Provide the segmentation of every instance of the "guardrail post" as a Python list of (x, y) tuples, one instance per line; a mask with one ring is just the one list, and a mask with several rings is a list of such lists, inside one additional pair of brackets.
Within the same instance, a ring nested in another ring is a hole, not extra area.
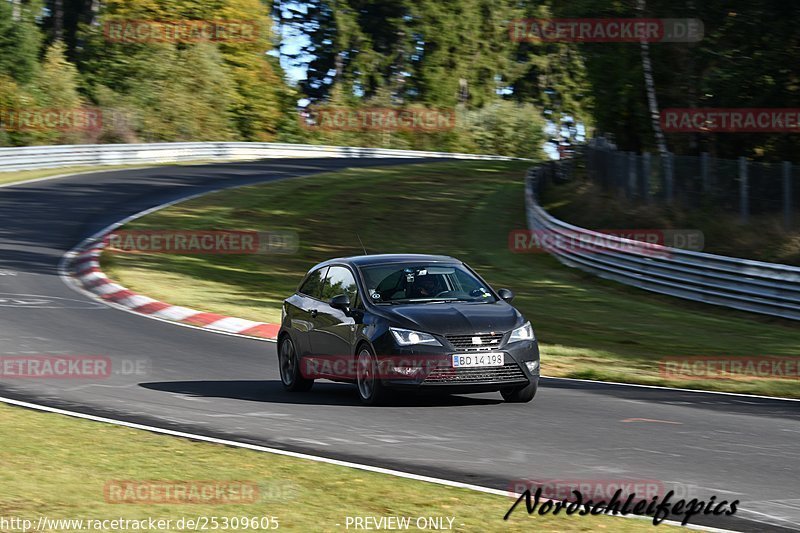
[(666, 204), (672, 204), (673, 200), (674, 178), (674, 166), (673, 153), (667, 152), (662, 158), (662, 167), (664, 175), (664, 193)]
[(746, 157), (739, 157), (739, 193), (740, 215), (740, 222), (744, 224), (748, 222), (749, 217), (748, 180), (748, 163)]
[(609, 168), (609, 160), (611, 156), (607, 150), (598, 151), (598, 156), (597, 178), (603, 190), (605, 191), (609, 190), (608, 178)]
[(633, 152), (628, 152), (628, 174), (626, 182), (626, 195), (630, 200), (635, 196), (636, 192), (637, 163), (637, 155)]
[[(586, 176), (589, 181), (593, 181), (594, 163), (595, 157), (595, 153), (593, 149), (588, 148), (585, 153), (584, 161), (586, 172)], [(577, 153), (574, 157), (578, 157)]]
[(702, 191), (705, 196), (710, 190), (709, 177), (709, 156), (708, 152), (702, 152), (700, 160), (701, 171), (701, 175)]
[(782, 170), (782, 177), (783, 185), (782, 189), (783, 195), (783, 212), (784, 226), (787, 231), (792, 227), (792, 163), (784, 160)]
[(640, 193), (645, 203), (650, 203), (650, 186), (651, 164), (651, 156), (649, 152), (643, 152), (641, 157), (642, 167), (640, 189)]
[(621, 152), (619, 155), (620, 161), (618, 167), (618, 174), (617, 183), (618, 195), (622, 197), (627, 197), (628, 165), (629, 165), (628, 152)]

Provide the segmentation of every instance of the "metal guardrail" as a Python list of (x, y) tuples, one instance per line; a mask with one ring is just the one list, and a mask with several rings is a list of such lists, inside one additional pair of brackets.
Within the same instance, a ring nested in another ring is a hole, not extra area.
[[(536, 201), (535, 188), (542, 167), (532, 168), (526, 181), (526, 200), (528, 225), (531, 230), (545, 230), (558, 234), (567, 246), (548, 250), (564, 264), (619, 282), (667, 295), (800, 321), (800, 268), (663, 247), (665, 253), (653, 255), (653, 245), (580, 228), (556, 219), (547, 213)], [(0, 172), (73, 166), (126, 165), (202, 160), (228, 161), (286, 157), (441, 158), (483, 160), (507, 160), (516, 159), (503, 156), (371, 148), (269, 143), (203, 142), (196, 143), (117, 144), (41, 146), (0, 148)], [(590, 236), (594, 247), (606, 247), (607, 253), (599, 253), (595, 250), (583, 250), (577, 245), (581, 235)]]
[[(800, 268), (791, 266), (729, 257), (660, 246), (584, 229), (559, 220), (547, 213), (538, 203), (537, 194), (542, 168), (536, 167), (529, 170), (526, 182), (526, 208), (528, 229), (548, 232), (557, 236), (556, 245), (547, 247), (547, 251), (564, 264), (608, 279), (654, 292), (691, 300), (800, 321)], [(585, 245), (587, 239), (591, 241), (591, 248)]]
[(388, 157), (407, 158), (439, 158), (493, 160), (514, 160), (504, 156), (372, 148), (249, 142), (201, 142), (192, 143), (115, 144), (39, 146), (0, 148), (0, 172), (76, 166), (118, 165), (160, 163), (199, 160), (227, 161), (295, 157), (345, 157), (368, 158)]

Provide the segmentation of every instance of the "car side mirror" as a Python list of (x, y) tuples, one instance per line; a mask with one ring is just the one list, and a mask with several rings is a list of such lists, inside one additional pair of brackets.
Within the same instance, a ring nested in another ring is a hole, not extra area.
[(346, 294), (341, 294), (334, 297), (329, 301), (329, 305), (333, 308), (348, 312), (351, 304), (350, 297)]
[(514, 293), (510, 290), (505, 288), (498, 290), (498, 295), (499, 295), (501, 299), (507, 302), (511, 302), (514, 298), (515, 297)]

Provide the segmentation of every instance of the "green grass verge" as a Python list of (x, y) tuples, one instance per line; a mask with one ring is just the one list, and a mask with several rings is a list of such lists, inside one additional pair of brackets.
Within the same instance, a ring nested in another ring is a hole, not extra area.
[(200, 164), (211, 161), (200, 160), (196, 161), (190, 161), (166, 163), (155, 163), (149, 164), (145, 163), (132, 165), (85, 166), (61, 167), (49, 169), (43, 169), (20, 171), (0, 172), (0, 185), (4, 185), (48, 177), (81, 173), (100, 172), (111, 170), (138, 168), (145, 166), (175, 166)]
[(47, 177), (59, 175), (86, 172), (92, 170), (97, 170), (97, 167), (62, 167), (64, 168), (45, 169), (21, 171), (0, 172), (0, 185), (10, 184)]
[[(12, 407), (0, 404), (0, 426), (14, 430), (0, 432), (0, 485), (5, 488), (0, 495), (0, 518), (29, 518), (35, 525), (39, 518), (88, 520), (161, 518), (173, 520), (173, 527), (140, 531), (182, 531), (177, 526), (178, 519), (217, 516), (221, 522), (224, 518), (277, 516), (281, 531), (343, 531), (347, 516), (432, 516), (453, 517), (455, 531), (553, 531), (570, 532), (602, 530), (628, 532), (651, 530), (652, 522), (603, 516), (599, 517), (527, 516), (523, 508), (516, 510), (507, 523), (501, 519), (513, 501), (508, 498), (305, 460), (199, 442)], [(238, 482), (257, 487), (256, 497), (234, 504), (195, 503), (187, 504), (108, 503), (105, 487), (125, 481), (138, 484), (162, 481), (187, 482)], [(45, 528), (49, 531), (81, 531), (74, 527)], [(259, 526), (248, 531), (263, 531)]]
[(656, 295), (599, 279), (565, 267), (545, 254), (512, 254), (507, 247), (509, 230), (525, 228), (522, 177), (526, 162), (453, 162), (385, 168), (354, 169), (221, 192), (158, 211), (131, 224), (130, 229), (221, 229), (297, 231), (301, 243), (297, 255), (189, 256), (158, 254), (103, 254), (103, 267), (111, 277), (131, 289), (171, 303), (266, 322), (278, 322), (281, 300), (294, 291), (303, 274), (316, 262), (332, 257), (361, 253), (357, 232), (371, 253), (402, 252), (443, 253), (464, 259), (495, 287), (509, 287), (517, 294), (515, 305), (533, 322), (541, 343), (543, 372), (549, 375), (771, 395), (800, 397), (800, 381), (788, 379), (670, 380), (659, 374), (659, 361), (666, 356), (727, 356), (796, 355), (800, 344), (800, 329), (795, 324)]

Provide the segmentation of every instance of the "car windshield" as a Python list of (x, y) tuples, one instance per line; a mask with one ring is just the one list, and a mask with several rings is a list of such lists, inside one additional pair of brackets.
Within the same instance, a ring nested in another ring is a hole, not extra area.
[(496, 299), (488, 288), (467, 269), (458, 264), (433, 264), (404, 263), (376, 265), (361, 267), (368, 294), (372, 301), (379, 304), (408, 303), (426, 303), (456, 301), (494, 303)]

